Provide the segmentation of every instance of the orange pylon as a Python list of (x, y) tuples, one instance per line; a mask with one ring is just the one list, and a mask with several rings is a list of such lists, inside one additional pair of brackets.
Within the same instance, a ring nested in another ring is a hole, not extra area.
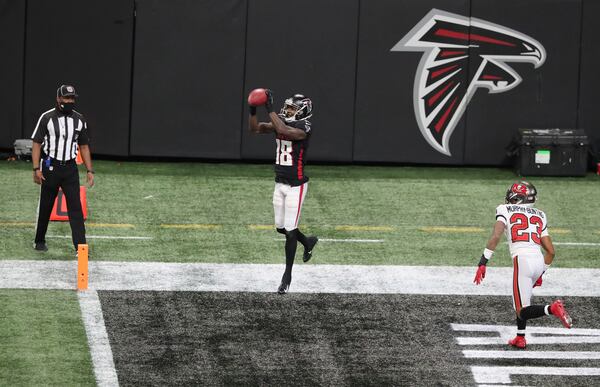
[(77, 289), (81, 291), (82, 290), (88, 290), (88, 244), (78, 244), (78, 264), (77, 285)]

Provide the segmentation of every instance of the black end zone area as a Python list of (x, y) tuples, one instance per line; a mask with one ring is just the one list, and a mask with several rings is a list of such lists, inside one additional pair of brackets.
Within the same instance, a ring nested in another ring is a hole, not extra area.
[[(509, 297), (477, 297), (455, 296), (314, 294), (278, 294), (219, 292), (99, 292), (120, 385), (171, 385), (175, 384), (232, 385), (474, 385), (471, 365), (520, 365), (516, 360), (466, 359), (461, 352), (465, 349), (492, 349), (476, 346), (467, 348), (458, 346), (455, 337), (465, 336), (465, 332), (454, 332), (450, 323), (511, 325), (514, 320)], [(566, 302), (587, 318), (573, 318), (582, 327), (597, 327), (599, 305), (598, 299), (577, 299), (577, 304), (570, 299)], [(556, 319), (543, 318), (529, 325), (561, 327)], [(565, 366), (558, 360), (539, 360), (528, 363), (535, 366)], [(521, 382), (549, 382), (548, 376), (533, 376)], [(591, 366), (590, 362), (578, 363), (569, 362), (569, 366)], [(537, 350), (554, 350), (558, 349), (538, 346)], [(563, 345), (559, 350), (570, 350)], [(504, 345), (493, 349), (506, 349)], [(566, 382), (575, 382), (571, 377)]]

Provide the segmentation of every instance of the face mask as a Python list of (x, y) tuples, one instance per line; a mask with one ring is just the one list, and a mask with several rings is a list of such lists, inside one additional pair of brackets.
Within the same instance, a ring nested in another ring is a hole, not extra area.
[(70, 114), (73, 110), (75, 105), (75, 103), (69, 102), (62, 102), (64, 103), (60, 103), (59, 106), (61, 111), (66, 114)]

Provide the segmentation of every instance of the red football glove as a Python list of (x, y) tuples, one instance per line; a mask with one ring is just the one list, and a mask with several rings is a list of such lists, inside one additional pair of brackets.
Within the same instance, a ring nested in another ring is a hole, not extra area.
[(541, 275), (534, 284), (533, 287), (543, 286), (542, 285), (542, 275)]
[(485, 277), (486, 271), (486, 267), (488, 260), (483, 254), (480, 258), (480, 262), (479, 262), (477, 271), (473, 282), (477, 285), (479, 285)]
[(473, 282), (477, 285), (479, 285), (485, 277), (486, 271), (486, 265), (479, 265)]

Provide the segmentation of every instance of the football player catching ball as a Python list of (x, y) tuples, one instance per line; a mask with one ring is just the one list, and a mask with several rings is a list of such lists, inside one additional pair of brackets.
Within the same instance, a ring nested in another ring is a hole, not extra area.
[(318, 241), (318, 237), (312, 236), (306, 237), (298, 228), (302, 207), (307, 191), (309, 177), (305, 173), (304, 168), (311, 130), (311, 124), (308, 120), (312, 115), (312, 103), (310, 99), (300, 94), (296, 94), (286, 100), (278, 116), (273, 110), (273, 96), (271, 90), (265, 90), (267, 99), (264, 104), (271, 122), (258, 122), (256, 114), (256, 106), (250, 105), (249, 127), (251, 132), (260, 134), (275, 133), (276, 151), (274, 166), (276, 183), (273, 195), (273, 202), (276, 231), (286, 236), (285, 248), (286, 264), (285, 271), (278, 289), (279, 294), (287, 294), (292, 278), (292, 267), (294, 262), (298, 241), (304, 246), (303, 262), (308, 262), (311, 258), (313, 249)]

